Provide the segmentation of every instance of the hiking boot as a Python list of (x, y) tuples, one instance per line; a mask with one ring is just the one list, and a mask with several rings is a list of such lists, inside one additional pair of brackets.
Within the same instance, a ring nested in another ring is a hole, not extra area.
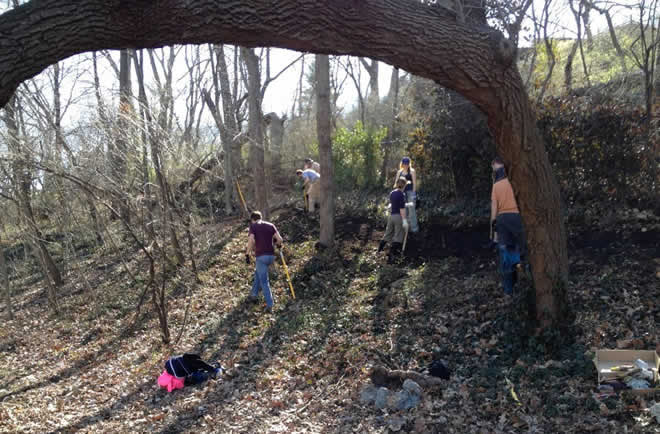
[(382, 252), (385, 247), (387, 242), (385, 240), (381, 240), (378, 247), (377, 252)]
[(391, 245), (388, 255), (388, 263), (393, 263), (399, 256), (401, 252), (402, 244), (403, 243), (393, 242)]
[(251, 304), (255, 304), (258, 303), (258, 297), (250, 295), (247, 298), (247, 303)]
[(272, 314), (273, 310), (273, 307), (271, 306), (266, 306), (264, 309), (264, 313), (267, 314)]

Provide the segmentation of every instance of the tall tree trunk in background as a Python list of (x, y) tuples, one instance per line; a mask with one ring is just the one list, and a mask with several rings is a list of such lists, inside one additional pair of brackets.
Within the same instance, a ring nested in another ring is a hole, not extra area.
[(375, 127), (377, 120), (377, 110), (380, 102), (379, 89), (379, 62), (376, 60), (371, 60), (371, 64), (363, 58), (359, 58), (360, 62), (368, 73), (369, 77), (369, 92), (366, 103), (366, 123), (365, 127), (371, 128)]
[[(203, 88), (202, 93), (204, 102), (206, 103), (220, 133), (224, 154), (223, 161), (225, 180), (224, 198), (225, 204), (225, 214), (230, 215), (232, 211), (232, 200), (233, 182), (231, 158), (231, 150), (232, 141), (228, 133), (222, 118), (213, 99), (207, 90)], [(218, 159), (220, 157), (216, 155), (214, 158)]]
[(589, 1), (581, 0), (581, 4), (583, 9), (582, 14), (582, 18), (584, 25), (585, 32), (587, 37), (587, 50), (590, 51), (593, 49), (593, 42), (594, 44), (593, 36), (591, 28), (591, 22), (590, 18), (591, 8)]
[(143, 65), (141, 61), (139, 66), (136, 63), (136, 73), (138, 81), (140, 103), (143, 109), (151, 153), (151, 157), (159, 188), (163, 223), (167, 228), (170, 234), (170, 242), (179, 266), (185, 265), (185, 258), (177, 236), (172, 208), (175, 206), (169, 184), (167, 181), (163, 172), (162, 154), (160, 149), (161, 137), (163, 137), (163, 132), (162, 128), (156, 128), (154, 124), (155, 123), (148, 104), (144, 83)]
[(620, 44), (617, 36), (616, 29), (613, 23), (609, 9), (602, 8), (600, 7), (592, 1), (587, 2), (588, 7), (595, 10), (606, 18), (609, 34), (614, 48), (618, 58), (621, 64), (623, 73), (627, 72), (626, 55)]
[(11, 287), (9, 277), (9, 271), (6, 262), (4, 248), (0, 238), (0, 272), (4, 289), (4, 298), (9, 320), (14, 320), (14, 313), (12, 299)]
[[(0, 34), (10, 36), (13, 42), (0, 47), (0, 106), (4, 106), (21, 82), (35, 75), (54, 62), (82, 52), (121, 47), (147, 48), (175, 44), (219, 42), (250, 46), (272, 46), (317, 53), (369, 57), (404, 69), (412, 74), (431, 79), (462, 94), (485, 113), (499, 153), (509, 168), (510, 178), (527, 231), (536, 295), (536, 316), (541, 327), (550, 328), (566, 323), (568, 264), (566, 234), (559, 197), (559, 189), (535, 121), (530, 101), (515, 63), (515, 48), (498, 32), (485, 26), (457, 20), (454, 12), (432, 7), (417, 0), (376, 0), (313, 2), (314, 8), (302, 7), (300, 0), (280, 0), (276, 3), (257, 0), (228, 0), (222, 3), (194, 0), (183, 2), (124, 2), (119, 16), (115, 3), (99, 0), (61, 0), (52, 3), (32, 2), (0, 15)], [(67, 42), (43, 44), (43, 40)]]
[(577, 51), (578, 45), (578, 41), (574, 42), (570, 52), (567, 58), (566, 63), (564, 69), (564, 83), (565, 91), (569, 93), (572, 88), (573, 68), (573, 62)]
[(61, 126), (62, 111), (61, 104), (61, 82), (60, 84), (61, 75), (59, 63), (54, 63), (53, 68), (53, 120), (55, 132), (55, 163), (58, 167), (61, 163), (64, 145), (64, 139)]
[(147, 240), (146, 245), (152, 245), (156, 240), (156, 235), (154, 226), (155, 222), (152, 207), (152, 198), (150, 172), (150, 167), (148, 163), (148, 157), (149, 153), (147, 148), (150, 138), (150, 127), (151, 117), (147, 110), (147, 99), (143, 82), (144, 70), (144, 57), (141, 49), (138, 57), (137, 50), (132, 50), (133, 57), (136, 75), (138, 82), (138, 97), (139, 111), (141, 123), (140, 127), (142, 146), (142, 176), (144, 200), (143, 203), (143, 226)]
[[(234, 102), (239, 96), (232, 93), (232, 87), (230, 82), (228, 69), (225, 56), (224, 45), (214, 45), (218, 67), (219, 90), (221, 96), (223, 112), (223, 119), (225, 128), (223, 133), (221, 130), (221, 139), (227, 142), (225, 149), (226, 156), (229, 156), (229, 161), (225, 162), (225, 171), (226, 175), (229, 179), (229, 191), (232, 192), (232, 197), (236, 200), (233, 184), (234, 174), (239, 173), (242, 167), (241, 160), (242, 139), (237, 139), (240, 134), (240, 129), (237, 121), (236, 112), (238, 109)], [(239, 79), (236, 75), (234, 78), (236, 85)], [(238, 52), (238, 47), (234, 49)]]
[(547, 74), (544, 80), (540, 91), (537, 97), (537, 104), (541, 103), (552, 77), (552, 75), (556, 62), (556, 58), (552, 41), (548, 34), (549, 10), (552, 0), (545, 0), (544, 7), (542, 14), (542, 22), (543, 36), (545, 45), (548, 68)]
[(250, 139), (251, 160), (250, 163), (253, 167), (254, 179), (254, 189), (257, 206), (266, 220), (269, 216), (268, 197), (268, 187), (266, 180), (264, 164), (265, 160), (265, 155), (263, 125), (263, 118), (260, 99), (261, 85), (259, 59), (252, 49), (241, 47), (241, 54), (246, 64), (248, 73), (248, 111), (249, 115), (248, 130), (248, 135)]
[[(12, 169), (13, 181), (18, 199), (18, 203), (21, 213), (36, 247), (36, 255), (42, 267), (45, 279), (50, 278), (55, 286), (59, 287), (64, 283), (60, 272), (47, 249), (43, 235), (36, 222), (31, 203), (32, 175), (29, 166), (29, 156), (26, 149), (20, 144), (18, 125), (16, 118), (17, 102), (13, 97), (5, 107), (6, 115), (4, 119), (8, 129), (8, 147), (13, 155)], [(49, 291), (53, 288), (49, 283)]]
[(316, 87), (317, 111), (316, 115), (317, 131), (319, 146), (319, 161), (321, 168), (321, 178), (320, 182), (321, 192), (320, 217), (320, 244), (331, 248), (334, 244), (334, 216), (335, 206), (334, 199), (332, 146), (331, 139), (331, 112), (329, 66), (329, 57), (325, 55), (316, 55)]
[(303, 84), (305, 69), (305, 60), (303, 56), (301, 67), (298, 83), (298, 88), (297, 86), (299, 98), (298, 105), (298, 117), (302, 117), (304, 112), (303, 93)]
[(114, 181), (115, 195), (113, 199), (113, 208), (118, 212), (119, 216), (127, 222), (130, 222), (130, 214), (129, 209), (124, 192), (127, 173), (127, 166), (128, 144), (130, 133), (131, 118), (133, 113), (131, 102), (131, 93), (130, 53), (128, 49), (123, 49), (120, 53), (119, 101), (118, 117), (116, 122), (117, 128), (115, 132), (115, 139), (113, 148), (109, 145), (109, 153), (111, 173), (111, 178)]
[(273, 112), (266, 115), (265, 118), (268, 123), (270, 131), (270, 141), (271, 163), (272, 171), (280, 175), (282, 174), (281, 160), (281, 156), (284, 134), (284, 124), (286, 120), (286, 115), (280, 118), (276, 113)]
[(395, 67), (392, 70), (389, 90), (387, 100), (391, 106), (391, 114), (387, 137), (383, 146), (383, 161), (381, 169), (379, 184), (380, 186), (384, 186), (388, 181), (387, 176), (391, 155), (391, 151), (395, 144), (398, 137), (397, 130), (398, 101), (399, 97), (399, 87), (400, 83), (399, 78), (399, 69)]
[(590, 87), (590, 81), (588, 69), (586, 62), (583, 45), (582, 34), (582, 28), (583, 10), (584, 4), (582, 0), (578, 0), (578, 8), (576, 9), (574, 5), (574, 0), (569, 0), (569, 5), (572, 12), (575, 18), (577, 29), (577, 41), (580, 53), (581, 62), (582, 64), (586, 82), (588, 87)]

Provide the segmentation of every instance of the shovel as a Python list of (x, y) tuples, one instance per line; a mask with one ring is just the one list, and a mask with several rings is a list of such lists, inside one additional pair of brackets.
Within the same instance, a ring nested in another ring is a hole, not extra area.
[(239, 196), (240, 199), (243, 206), (243, 208), (247, 216), (249, 216), (249, 212), (243, 195), (238, 180), (236, 180), (236, 185)]

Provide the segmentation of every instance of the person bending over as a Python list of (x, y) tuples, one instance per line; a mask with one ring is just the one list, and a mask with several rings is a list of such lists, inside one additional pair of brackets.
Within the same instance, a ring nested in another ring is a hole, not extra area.
[(498, 252), (500, 259), (500, 272), (502, 276), (505, 293), (511, 294), (516, 280), (516, 265), (521, 262), (521, 257), (525, 257), (525, 242), (522, 221), (512, 187), (508, 179), (503, 161), (497, 157), (490, 163), (495, 176), (491, 196), (491, 226), (496, 234), (496, 241), (498, 245)]
[(320, 204), (320, 175), (315, 171), (311, 169), (306, 169), (304, 170), (297, 170), (296, 174), (303, 179), (303, 186), (306, 197), (307, 195), (308, 211), (311, 213), (315, 211), (316, 203)]

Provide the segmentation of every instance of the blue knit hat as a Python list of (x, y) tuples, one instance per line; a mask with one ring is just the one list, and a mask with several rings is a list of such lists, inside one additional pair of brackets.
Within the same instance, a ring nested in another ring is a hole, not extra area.
[(410, 164), (410, 158), (408, 157), (403, 157), (401, 161), (402, 164)]

